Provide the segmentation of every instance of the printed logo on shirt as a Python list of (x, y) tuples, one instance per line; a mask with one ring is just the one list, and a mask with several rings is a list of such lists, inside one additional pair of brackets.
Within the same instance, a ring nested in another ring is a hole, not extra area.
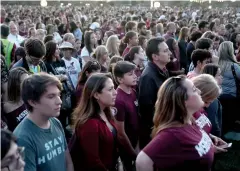
[(138, 106), (138, 100), (137, 100), (135, 101), (134, 102), (135, 106)]
[(40, 165), (46, 163), (48, 161), (50, 161), (57, 156), (60, 155), (65, 152), (64, 143), (64, 138), (61, 136), (58, 137), (53, 139), (45, 143), (44, 148), (45, 146), (46, 154), (40, 157), (38, 157), (38, 165)]
[(205, 115), (201, 113), (200, 115), (202, 115), (196, 120), (196, 124), (202, 129), (205, 125), (208, 125), (210, 127), (211, 126), (211, 122), (210, 121)]
[(116, 116), (117, 112), (117, 108), (113, 107), (109, 110), (111, 110), (113, 116)]
[(66, 74), (66, 71), (64, 67), (57, 67), (55, 68), (58, 73), (61, 74)]
[(25, 110), (17, 117), (16, 118), (19, 123), (23, 118), (25, 118), (25, 116), (29, 113), (27, 112), (29, 111)]
[(202, 137), (200, 141), (195, 147), (195, 148), (197, 151), (200, 157), (201, 157), (209, 152), (210, 148), (211, 148), (212, 142), (210, 138), (206, 132), (202, 130), (201, 129)]
[(68, 73), (71, 75), (77, 74), (77, 71), (75, 67), (74, 66), (74, 62), (71, 62), (69, 66), (67, 66)]

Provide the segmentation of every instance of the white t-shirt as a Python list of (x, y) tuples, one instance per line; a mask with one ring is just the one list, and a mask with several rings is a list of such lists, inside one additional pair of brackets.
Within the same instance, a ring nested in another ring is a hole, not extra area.
[(91, 57), (91, 55), (85, 46), (81, 51), (82, 65), (82, 67), (84, 67), (86, 63), (84, 59), (84, 57)]
[(25, 40), (25, 38), (19, 35), (14, 35), (10, 33), (8, 36), (8, 38), (7, 38), (10, 42), (15, 44), (17, 49), (19, 46), (20, 48), (20, 44)]
[(76, 88), (78, 81), (78, 77), (81, 70), (80, 68), (80, 64), (78, 60), (72, 57), (71, 56), (71, 60), (68, 60), (64, 58), (62, 58), (64, 61), (66, 66), (66, 70), (68, 73), (71, 79), (72, 83), (74, 87), (75, 88)]

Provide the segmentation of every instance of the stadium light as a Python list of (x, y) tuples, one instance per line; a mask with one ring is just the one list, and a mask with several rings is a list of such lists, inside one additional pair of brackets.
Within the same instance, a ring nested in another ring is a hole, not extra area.
[(41, 0), (40, 4), (42, 7), (46, 7), (47, 5), (47, 1), (45, 0)]
[(160, 6), (160, 2), (154, 2), (154, 8), (159, 8)]
[(209, 9), (212, 9), (212, 6), (210, 4)]

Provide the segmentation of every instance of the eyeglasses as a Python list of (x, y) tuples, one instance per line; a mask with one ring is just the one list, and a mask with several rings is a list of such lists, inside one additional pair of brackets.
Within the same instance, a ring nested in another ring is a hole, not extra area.
[(35, 64), (40, 62), (41, 61), (43, 57), (39, 58), (34, 57), (29, 55), (28, 58), (32, 64)]
[(18, 147), (16, 153), (8, 157), (2, 161), (1, 169), (2, 167), (2, 169), (7, 168), (8, 170), (9, 171), (10, 171), (9, 167), (12, 163), (16, 161), (17, 163), (17, 165), (19, 165), (20, 159), (24, 160), (24, 152), (25, 148), (23, 147)]

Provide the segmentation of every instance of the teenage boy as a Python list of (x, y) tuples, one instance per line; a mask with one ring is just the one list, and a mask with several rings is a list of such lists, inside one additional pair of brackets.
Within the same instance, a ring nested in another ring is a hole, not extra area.
[(61, 84), (59, 80), (55, 77), (44, 73), (40, 73), (29, 76), (31, 77), (25, 79), (22, 85), (22, 98), (24, 102), (29, 113), (27, 117), (18, 125), (14, 131), (15, 136), (17, 137), (18, 145), (25, 147), (25, 171), (50, 171), (54, 170), (61, 171), (73, 171), (73, 165), (67, 146), (63, 129), (61, 124), (55, 117), (59, 116), (62, 102), (60, 97), (61, 89)]
[(117, 110), (115, 117), (117, 121), (118, 132), (120, 140), (126, 149), (121, 156), (125, 170), (133, 170), (133, 162), (136, 158), (136, 153), (134, 149), (136, 148), (138, 143), (139, 121), (139, 116), (137, 110), (138, 102), (136, 93), (132, 87), (137, 85), (137, 77), (135, 73), (136, 66), (130, 62), (124, 61), (119, 61), (115, 66), (113, 72), (114, 77), (118, 85), (117, 91), (117, 95), (115, 103), (115, 106)]

